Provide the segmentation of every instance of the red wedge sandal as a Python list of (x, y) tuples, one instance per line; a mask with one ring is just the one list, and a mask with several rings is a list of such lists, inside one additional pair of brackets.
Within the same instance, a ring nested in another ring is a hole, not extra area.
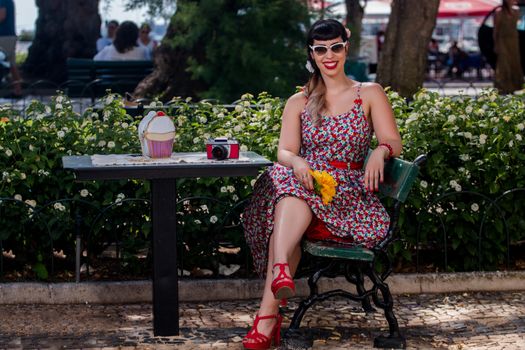
[(271, 290), (274, 295), (275, 299), (279, 299), (280, 300), (289, 298), (295, 296), (295, 285), (292, 278), (285, 272), (285, 267), (290, 265), (287, 263), (277, 263), (273, 265), (273, 270), (275, 267), (279, 267), (279, 273), (273, 281), (271, 285)]
[[(245, 349), (249, 349), (264, 350), (270, 348), (273, 340), (275, 346), (279, 346), (281, 338), (281, 333), (280, 333), (282, 321), (282, 317), (279, 313), (274, 315), (261, 316), (257, 315), (256, 316), (253, 327), (244, 338), (242, 343)], [(270, 335), (270, 337), (260, 333), (257, 329), (259, 321), (262, 320), (271, 319), (274, 318), (278, 321), (274, 326)]]

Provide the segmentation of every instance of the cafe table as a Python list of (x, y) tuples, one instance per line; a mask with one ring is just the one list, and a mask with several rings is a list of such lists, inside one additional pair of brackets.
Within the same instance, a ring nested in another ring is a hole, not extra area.
[(153, 327), (155, 336), (173, 336), (179, 334), (179, 311), (176, 236), (176, 211), (177, 195), (176, 178), (257, 176), (262, 168), (272, 165), (272, 162), (254, 152), (241, 152), (238, 160), (231, 159), (220, 161), (206, 159), (206, 153), (195, 152), (173, 153), (170, 159), (153, 159), (137, 155), (96, 155), (64, 156), (62, 160), (64, 169), (73, 170), (76, 181), (134, 179), (150, 180), (151, 185), (151, 202), (153, 241), (153, 274), (152, 278), (153, 294)]

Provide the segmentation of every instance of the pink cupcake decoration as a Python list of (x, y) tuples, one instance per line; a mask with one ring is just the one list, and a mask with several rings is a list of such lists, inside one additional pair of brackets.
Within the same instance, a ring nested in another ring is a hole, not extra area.
[(138, 131), (143, 155), (152, 158), (168, 158), (172, 155), (174, 136), (175, 138), (175, 128), (173, 122), (170, 117), (166, 116), (164, 112), (157, 112), (151, 111), (145, 116), (139, 124)]

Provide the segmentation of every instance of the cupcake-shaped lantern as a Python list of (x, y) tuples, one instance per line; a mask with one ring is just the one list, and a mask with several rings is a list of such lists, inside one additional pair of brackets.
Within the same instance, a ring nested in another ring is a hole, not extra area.
[(174, 137), (175, 135), (175, 127), (170, 117), (166, 116), (164, 112), (157, 112), (151, 111), (143, 118), (139, 125), (138, 129), (143, 155), (153, 158), (168, 158), (172, 155)]

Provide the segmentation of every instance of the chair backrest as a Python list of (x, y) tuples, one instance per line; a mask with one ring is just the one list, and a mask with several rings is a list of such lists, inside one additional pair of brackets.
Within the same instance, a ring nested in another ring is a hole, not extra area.
[[(426, 155), (419, 155), (414, 162), (410, 162), (397, 158), (392, 158), (387, 162), (385, 163), (384, 174), (384, 180), (379, 187), (379, 191), (382, 195), (390, 197), (401, 202), (405, 201), (419, 173), (419, 165), (426, 159)], [(365, 162), (368, 160), (368, 156)]]
[(410, 162), (397, 158), (393, 158), (385, 164), (384, 175), (384, 182), (379, 187), (380, 193), (384, 195), (395, 199), (401, 202), (405, 201), (419, 173), (419, 166), (412, 162)]

